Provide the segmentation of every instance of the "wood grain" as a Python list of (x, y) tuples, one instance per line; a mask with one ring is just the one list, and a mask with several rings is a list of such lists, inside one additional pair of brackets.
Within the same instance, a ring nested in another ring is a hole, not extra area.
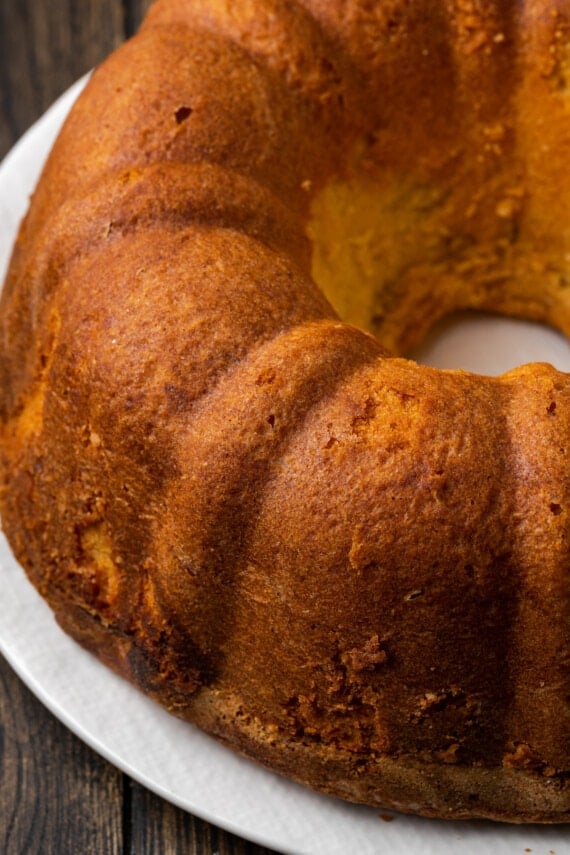
[[(190, 853), (198, 855), (264, 855), (272, 855), (271, 851), (238, 838), (190, 815), (159, 799), (147, 790), (134, 782), (130, 782), (132, 799), (131, 803), (134, 820), (132, 824), (132, 836), (129, 848), (124, 850), (131, 855), (179, 855), (179, 853)], [(162, 841), (158, 848), (157, 841)]]
[[(21, 683), (4, 659), (0, 656), (0, 854), (9, 855), (149, 855), (271, 855), (270, 851), (232, 836), (172, 806), (135, 783), (90, 750), (50, 714)], [(150, 0), (0, 0), (0, 158), (64, 90), (136, 30)]]
[(24, 853), (108, 853), (112, 855), (123, 852), (123, 794), (125, 787), (123, 775), (79, 741), (36, 700), (3, 661), (0, 676), (0, 851), (10, 855)]
[(30, 124), (43, 113), (58, 96), (73, 82), (101, 60), (124, 39), (125, 14), (122, 4), (117, 0), (90, 0), (86, 2), (74, 0), (3, 0), (0, 4), (0, 89), (1, 93), (0, 154), (4, 154)]

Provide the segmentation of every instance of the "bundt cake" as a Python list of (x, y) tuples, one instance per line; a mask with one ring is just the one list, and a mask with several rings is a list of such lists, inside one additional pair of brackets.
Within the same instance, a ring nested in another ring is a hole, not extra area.
[(545, 364), (529, 364), (495, 378), (422, 366), (404, 357), (444, 313), (474, 308), (537, 319), (570, 333), (570, 2), (547, 0), (156, 0), (139, 32), (94, 73), (51, 153), (14, 249), (1, 304), (1, 507), (3, 526), (16, 555), (67, 633), (162, 704), (244, 754), (316, 789), (358, 802), (438, 817), (487, 817), (505, 821), (570, 822), (570, 377)]

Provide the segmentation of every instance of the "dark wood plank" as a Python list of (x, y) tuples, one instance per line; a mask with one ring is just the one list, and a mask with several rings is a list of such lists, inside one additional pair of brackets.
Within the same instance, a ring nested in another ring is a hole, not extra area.
[(271, 851), (225, 832), (174, 807), (134, 782), (130, 782), (131, 798), (131, 821), (129, 825), (131, 836), (128, 847), (124, 850), (127, 855), (209, 855), (272, 855)]
[(73, 82), (102, 59), (124, 39), (125, 11), (119, 0), (1, 0), (0, 10), (0, 157), (4, 154), (30, 124)]
[(59, 855), (74, 853), (118, 855), (123, 852), (123, 805), (124, 776), (86, 746), (52, 716), (32, 695), (16, 676), (4, 660), (0, 659), (0, 851), (6, 855)]
[(124, 8), (124, 22), (125, 36), (130, 37), (138, 28), (147, 10), (151, 4), (152, 0), (123, 0)]

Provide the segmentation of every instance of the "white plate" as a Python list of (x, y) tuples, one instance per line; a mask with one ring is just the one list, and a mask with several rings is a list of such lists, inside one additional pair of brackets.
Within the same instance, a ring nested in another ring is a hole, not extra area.
[[(238, 757), (192, 727), (173, 718), (125, 682), (115, 676), (63, 634), (13, 558), (5, 541), (0, 539), (0, 649), (23, 680), (48, 708), (85, 742), (133, 778), (166, 799), (211, 822), (241, 836), (284, 853), (296, 855), (377, 855), (384, 853), (400, 855), (522, 855), (526, 850), (538, 855), (570, 853), (568, 827), (505, 826), (484, 822), (443, 822), (395, 815), (392, 822), (383, 821), (380, 811), (351, 805), (315, 794)], [(440, 365), (454, 365), (494, 373), (523, 360), (551, 358), (559, 367), (570, 371), (570, 349), (559, 336), (529, 324), (524, 336), (526, 350), (520, 351), (521, 326), (510, 322), (476, 319), (472, 324), (451, 328), (432, 350), (422, 353), (422, 359)], [(62, 120), (83, 83), (79, 82), (26, 134), (0, 167), (0, 279), (7, 263), (13, 237), (46, 154)], [(485, 363), (468, 360), (463, 348), (469, 336), (479, 344), (485, 334)]]

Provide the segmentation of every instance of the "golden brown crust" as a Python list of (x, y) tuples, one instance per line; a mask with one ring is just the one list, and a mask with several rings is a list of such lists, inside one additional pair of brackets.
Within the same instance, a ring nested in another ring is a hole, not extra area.
[[(570, 581), (568, 576), (570, 389), (569, 377), (539, 363), (493, 378), (429, 369), (390, 355), (380, 341), (400, 349), (415, 342), (444, 310), (474, 305), (548, 320), (569, 332), (567, 198), (560, 190), (570, 152), (570, 128), (564, 104), (569, 9), (561, 3), (395, 2), (157, 0), (141, 32), (96, 72), (57, 141), (18, 239), (1, 302), (2, 519), (13, 549), (67, 632), (166, 707), (258, 761), (325, 792), (345, 798), (433, 816), (570, 822)], [(333, 302), (353, 307), (381, 338), (341, 321), (311, 276), (316, 271)], [(371, 292), (352, 299), (354, 270)], [(536, 155), (538, 125), (549, 157)]]

